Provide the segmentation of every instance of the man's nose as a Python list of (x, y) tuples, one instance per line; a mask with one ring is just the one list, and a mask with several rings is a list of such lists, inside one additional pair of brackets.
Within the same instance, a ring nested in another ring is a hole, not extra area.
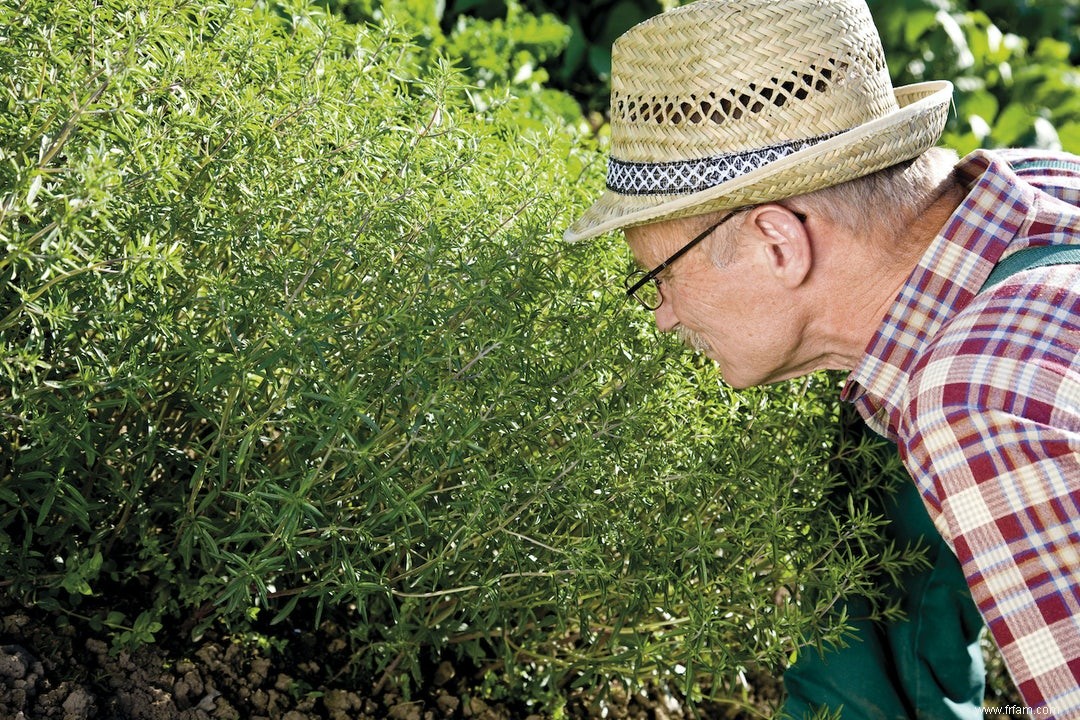
[(654, 312), (655, 321), (658, 328), (661, 332), (671, 332), (677, 327), (678, 321), (670, 302), (662, 302)]

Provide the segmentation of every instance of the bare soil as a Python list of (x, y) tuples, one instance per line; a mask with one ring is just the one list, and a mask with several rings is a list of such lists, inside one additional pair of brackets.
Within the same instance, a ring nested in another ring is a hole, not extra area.
[[(342, 677), (339, 671), (348, 658), (344, 631), (328, 622), (313, 633), (286, 628), (287, 637), (259, 642), (209, 633), (197, 642), (182, 640), (180, 629), (165, 628), (154, 643), (132, 652), (112, 652), (104, 635), (0, 598), (0, 717), (4, 720), (92, 720), (459, 720), (532, 720), (602, 718), (634, 720), (674, 720), (692, 718), (741, 720), (750, 716), (732, 705), (700, 704), (692, 708), (663, 688), (634, 694), (615, 688), (603, 697), (579, 691), (568, 691), (558, 715), (549, 708), (531, 708), (512, 701), (492, 699), (476, 670), (441, 661), (429, 669), (423, 688), (408, 694), (386, 682), (359, 682)], [(753, 679), (755, 702), (763, 712), (777, 698), (778, 684), (765, 674)]]

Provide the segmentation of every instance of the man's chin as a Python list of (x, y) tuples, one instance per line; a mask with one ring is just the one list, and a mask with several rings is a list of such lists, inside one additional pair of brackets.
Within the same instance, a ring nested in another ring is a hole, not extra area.
[(719, 371), (723, 384), (735, 390), (742, 390), (776, 382), (760, 375), (744, 372), (740, 372), (729, 364), (707, 353), (704, 353), (714, 364)]
[(723, 363), (713, 351), (712, 347), (701, 335), (680, 326), (677, 330), (680, 339), (686, 347), (694, 352), (707, 358), (713, 362), (719, 370), (724, 384), (734, 389), (740, 390), (759, 385), (779, 381), (752, 377), (741, 376)]
[(759, 384), (751, 381), (741, 381), (734, 377), (730, 377), (721, 372), (722, 380), (725, 385), (735, 390), (744, 390)]

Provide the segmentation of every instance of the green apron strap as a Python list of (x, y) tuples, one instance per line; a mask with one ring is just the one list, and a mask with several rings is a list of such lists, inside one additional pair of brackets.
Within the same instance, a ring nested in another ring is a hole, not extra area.
[(1060, 264), (1080, 264), (1080, 245), (1050, 245), (1025, 248), (1007, 257), (996, 265), (980, 290), (981, 292), (999, 283), (1014, 274), (1023, 270)]

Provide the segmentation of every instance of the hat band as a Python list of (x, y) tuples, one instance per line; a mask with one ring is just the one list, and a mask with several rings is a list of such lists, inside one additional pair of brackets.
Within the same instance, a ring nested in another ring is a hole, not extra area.
[(732, 180), (840, 134), (834, 132), (825, 135), (788, 142), (763, 148), (719, 155), (701, 159), (652, 163), (622, 161), (609, 156), (607, 176), (607, 187), (614, 192), (625, 195), (659, 195), (688, 194), (708, 189)]

